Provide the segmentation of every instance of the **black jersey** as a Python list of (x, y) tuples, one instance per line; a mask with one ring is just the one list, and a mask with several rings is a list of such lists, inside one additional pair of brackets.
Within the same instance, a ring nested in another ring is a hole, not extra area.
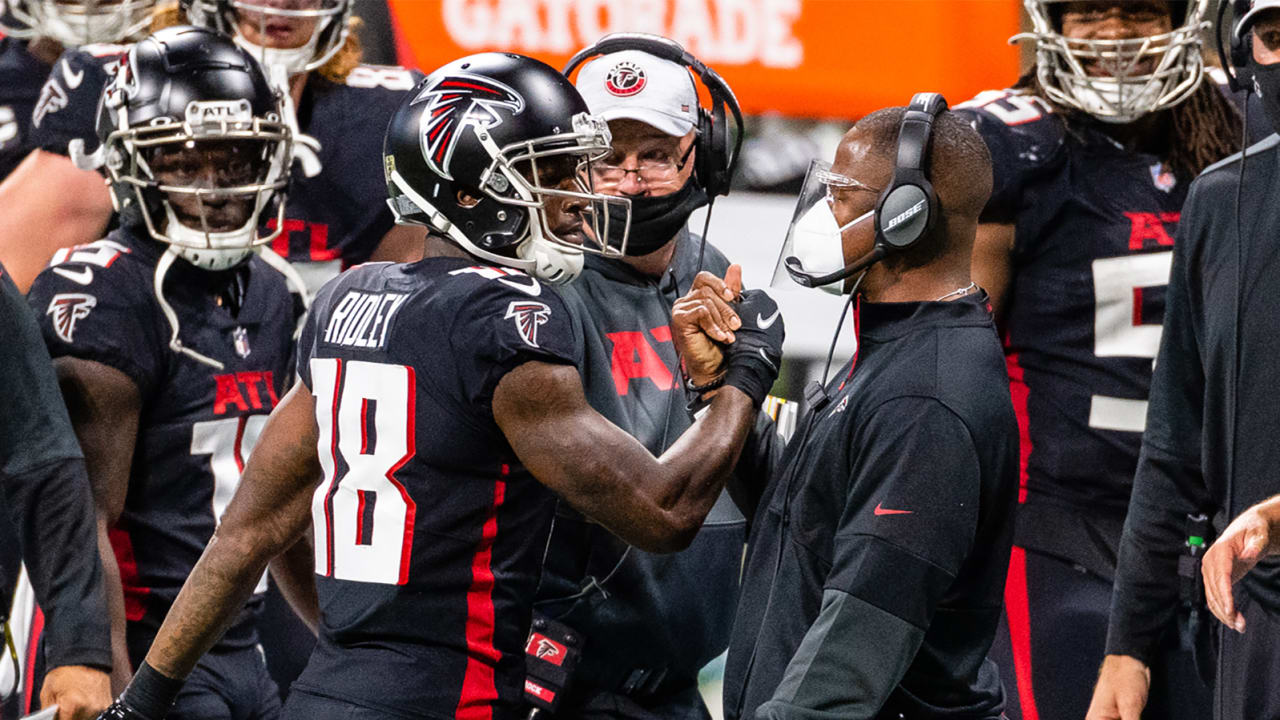
[(33, 148), (31, 136), (31, 118), (50, 67), (32, 55), (28, 50), (28, 43), (14, 38), (0, 38), (0, 77), (3, 81), (0, 85), (0, 180), (7, 176)]
[[(991, 91), (961, 106), (986, 141), (993, 157), (995, 188), (982, 220), (1015, 224), (1015, 243), (1004, 330), (1013, 395), (1023, 433), (1023, 494), (1028, 508), (1067, 505), (1102, 523), (1107, 548), (1100, 553), (1076, 547), (1093, 559), (1070, 556), (1109, 577), (1138, 456), (1154, 359), (1159, 343), (1175, 233), (1188, 183), (1176, 177), (1158, 157), (1123, 149), (1089, 121), (1068, 125), (1040, 97), (1009, 91)], [(1019, 544), (1039, 545), (1024, 535), (1024, 525), (1042, 536), (1057, 535), (1053, 527), (1019, 520)], [(1050, 545), (1080, 545), (1076, 538), (1049, 538)]]
[(322, 617), (319, 643), (295, 688), (414, 718), (522, 718), (523, 653), (555, 498), (519, 462), (491, 414), (492, 393), (505, 374), (527, 360), (581, 365), (580, 329), (555, 291), (520, 272), (457, 258), (435, 257), (411, 264), (372, 263), (355, 268), (327, 284), (318, 295), (300, 341), (298, 375), (316, 397), (320, 460), (326, 474), (313, 499), (317, 581)]
[[(298, 266), (313, 290), (344, 267), (367, 260), (394, 222), (386, 201), (386, 185), (380, 156), (384, 131), (403, 94), (411, 90), (422, 75), (399, 67), (361, 65), (352, 70), (343, 83), (331, 81), (316, 73), (310, 73), (298, 110), (300, 131), (314, 137), (321, 145), (318, 155), (324, 169), (316, 177), (306, 177), (296, 157), (287, 193), (284, 226), (271, 248)], [(71, 139), (82, 138), (88, 152), (97, 147), (96, 114), (100, 95), (114, 64), (129, 47), (118, 45), (90, 45), (66, 51), (49, 77), (33, 116), (35, 145), (66, 156)], [(263, 212), (264, 231), (276, 230), (276, 212)]]
[[(219, 370), (170, 349), (170, 328), (153, 289), (154, 269), (163, 249), (158, 243), (121, 228), (103, 240), (59, 252), (32, 285), (28, 298), (53, 358), (69, 356), (102, 363), (124, 373), (136, 384), (143, 404), (124, 511), (110, 535), (124, 585), (127, 620), (154, 634), (203, 550), (237, 486), (245, 462), (288, 377), (292, 328), (291, 302), (283, 277), (255, 256), (240, 268), (220, 273), (205, 272), (179, 260), (165, 279), (165, 296), (178, 316), (181, 342), (224, 364)], [(249, 612), (223, 638), (229, 646), (256, 642)], [(239, 313), (234, 315), (222, 294), (229, 285), (244, 288)]]

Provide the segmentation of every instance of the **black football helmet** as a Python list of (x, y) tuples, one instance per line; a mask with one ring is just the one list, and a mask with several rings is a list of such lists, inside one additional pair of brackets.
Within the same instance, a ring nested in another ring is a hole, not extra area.
[[(283, 66), (291, 76), (321, 67), (343, 47), (348, 37), (352, 0), (179, 0), (190, 23), (217, 30), (232, 37), (265, 67)], [(314, 23), (307, 41), (295, 48), (274, 48), (252, 42), (242, 31), (243, 24), (256, 26), (258, 38), (265, 37), (271, 24), (290, 25)]]
[[(170, 244), (176, 255), (205, 270), (221, 270), (237, 264), (257, 246), (271, 241), (284, 225), (283, 191), (287, 184), (292, 142), (290, 130), (281, 120), (281, 99), (251, 56), (225, 36), (203, 28), (181, 26), (164, 29), (136, 43), (120, 59), (98, 105), (97, 132), (101, 144), (91, 157), (83, 154), (83, 144), (73, 140), (72, 156), (81, 167), (105, 167), (115, 205), (127, 220), (139, 216), (152, 238)], [(277, 218), (275, 233), (260, 236), (258, 217), (275, 200)], [(228, 228), (225, 207), (237, 203), (236, 227)], [(199, 168), (202, 162), (218, 169), (214, 177)], [(173, 169), (160, 172), (158, 164)]]
[[(616, 248), (603, 241), (610, 213), (629, 221), (630, 200), (595, 193), (590, 185), (589, 164), (609, 153), (611, 138), (606, 122), (590, 114), (580, 94), (562, 74), (538, 60), (509, 53), (484, 53), (456, 60), (431, 73), (401, 104), (389, 123), (383, 152), (390, 206), (399, 223), (426, 225), (480, 259), (519, 269), (550, 283), (569, 282), (581, 271), (584, 251), (619, 257), (625, 252), (626, 238)], [(573, 203), (582, 221), (576, 229), (556, 228), (564, 216), (550, 217), (548, 202)]]
[(151, 14), (157, 0), (0, 0), (0, 29), (9, 35), (19, 38), (48, 37), (67, 47), (99, 43), (118, 43), (133, 40), (144, 34), (149, 25)]

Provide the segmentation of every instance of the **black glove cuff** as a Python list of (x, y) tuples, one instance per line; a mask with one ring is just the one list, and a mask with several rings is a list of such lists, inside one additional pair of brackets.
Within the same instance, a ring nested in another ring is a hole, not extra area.
[(724, 385), (736, 387), (748, 395), (756, 407), (761, 405), (771, 389), (776, 376), (776, 370), (770, 367), (762, 361), (753, 359), (748, 356), (744, 358), (731, 358), (730, 364), (724, 377)]
[(118, 701), (136, 715), (149, 720), (160, 720), (167, 715), (184, 683), (183, 681), (167, 677), (143, 661)]

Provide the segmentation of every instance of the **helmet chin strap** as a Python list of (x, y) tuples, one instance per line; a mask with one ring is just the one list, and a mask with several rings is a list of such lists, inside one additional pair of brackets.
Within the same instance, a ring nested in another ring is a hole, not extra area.
[[(266, 263), (284, 276), (286, 282), (300, 297), (305, 310), (310, 310), (312, 300), (310, 296), (304, 280), (293, 265), (266, 245), (259, 245), (254, 250)], [(295, 341), (300, 337), (306, 320), (305, 311), (298, 320), (293, 336)]]
[(289, 75), (296, 75), (306, 72), (308, 64), (312, 61), (319, 38), (319, 27), (311, 36), (307, 42), (296, 48), (275, 48), (254, 44), (245, 39), (239, 32), (235, 33), (234, 41), (252, 55), (265, 68), (283, 67)]
[(178, 353), (183, 354), (201, 363), (219, 370), (226, 369), (223, 363), (185, 346), (179, 338), (179, 323), (177, 315), (170, 303), (166, 299), (163, 289), (163, 282), (170, 269), (179, 256), (177, 250), (174, 246), (170, 246), (160, 258), (155, 269), (153, 284), (155, 294), (160, 307), (170, 326), (171, 330), (169, 345), (170, 349)]
[[(293, 157), (301, 163), (303, 174), (307, 177), (315, 177), (324, 169), (318, 155), (322, 144), (314, 137), (301, 132), (297, 118), (296, 110), (290, 89), (290, 77), (291, 73), (286, 63), (277, 62), (272, 64), (263, 63), (263, 67), (267, 68), (270, 84), (282, 94), (283, 121), (290, 129), (293, 141), (292, 149)], [(257, 48), (237, 36), (236, 42), (249, 48)], [(265, 52), (284, 52), (279, 50), (268, 48), (261, 48)], [(316, 42), (313, 35), (312, 45)]]

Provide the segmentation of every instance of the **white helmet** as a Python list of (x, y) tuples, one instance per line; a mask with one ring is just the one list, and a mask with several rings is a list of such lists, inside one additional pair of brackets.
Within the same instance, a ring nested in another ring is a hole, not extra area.
[(48, 37), (67, 47), (101, 43), (119, 43), (132, 40), (144, 34), (150, 23), (151, 14), (157, 0), (122, 0), (115, 2), (100, 0), (1, 0), (0, 27), (7, 33), (19, 38)]
[[(1062, 35), (1060, 21), (1062, 0), (1023, 0), (1033, 26), (1032, 32), (1016, 34), (1010, 41), (1035, 40), (1038, 80), (1049, 100), (1060, 105), (1081, 110), (1105, 122), (1127, 124), (1148, 113), (1169, 108), (1183, 101), (1195, 91), (1202, 79), (1201, 32), (1211, 24), (1205, 18), (1209, 0), (1185, 0), (1168, 2), (1175, 27), (1171, 32), (1151, 36), (1119, 40), (1071, 39)], [(1102, 63), (1110, 72), (1106, 75), (1090, 75), (1085, 66)], [(1146, 61), (1152, 68), (1142, 74), (1131, 74)]]

